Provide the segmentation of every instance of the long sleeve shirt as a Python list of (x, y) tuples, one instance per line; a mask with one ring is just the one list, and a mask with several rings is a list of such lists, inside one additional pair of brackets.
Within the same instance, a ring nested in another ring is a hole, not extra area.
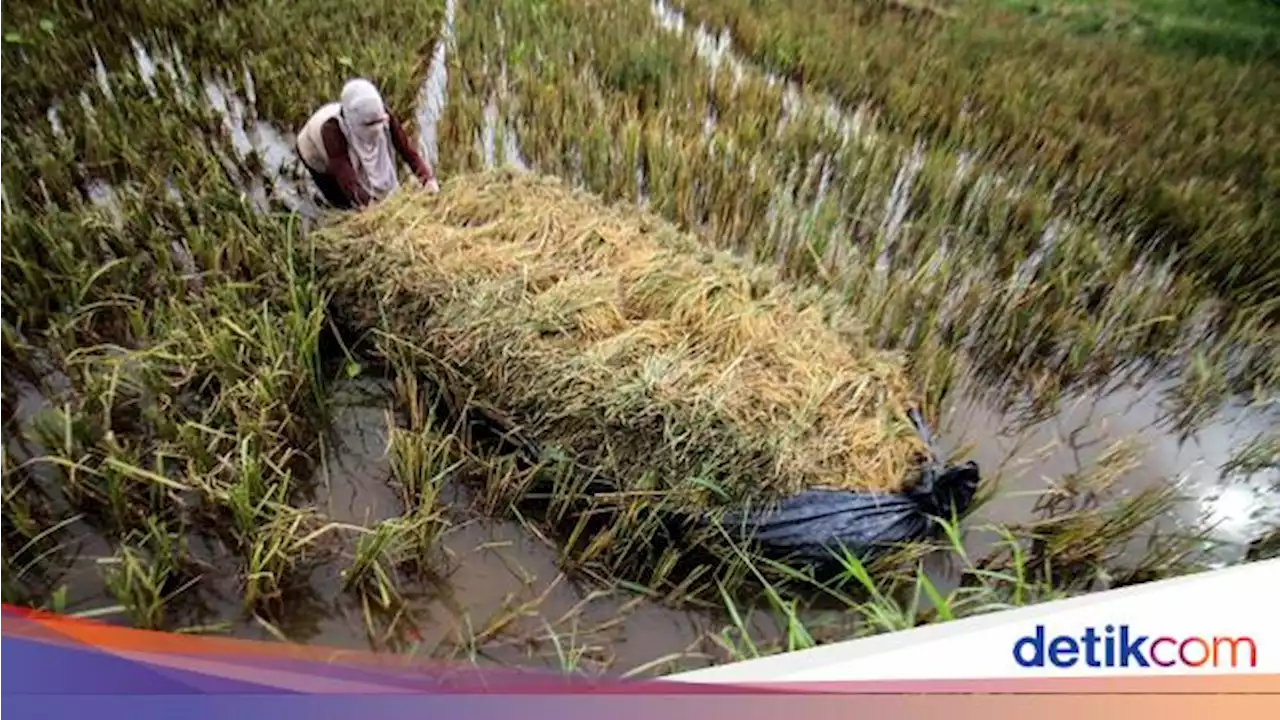
[[(321, 125), (320, 133), (327, 158), (327, 170), (335, 179), (338, 185), (356, 207), (363, 207), (373, 200), (360, 184), (348, 153), (348, 142), (336, 118), (331, 118)], [(434, 174), (429, 165), (411, 144), (401, 124), (395, 116), (391, 115), (389, 119), (389, 128), (393, 145), (400, 158), (408, 164), (425, 185), (434, 179)]]

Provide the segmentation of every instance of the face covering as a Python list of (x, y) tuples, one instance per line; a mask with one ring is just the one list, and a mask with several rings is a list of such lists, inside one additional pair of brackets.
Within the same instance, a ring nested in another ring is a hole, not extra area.
[(348, 142), (350, 159), (363, 189), (372, 196), (379, 199), (386, 197), (399, 186), (394, 153), (388, 124), (389, 117), (380, 94), (372, 83), (362, 79), (349, 81), (344, 87), (341, 96), (339, 122)]

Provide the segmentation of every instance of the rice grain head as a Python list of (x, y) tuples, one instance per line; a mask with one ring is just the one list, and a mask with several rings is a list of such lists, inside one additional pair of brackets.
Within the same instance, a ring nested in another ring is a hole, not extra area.
[(560, 447), (627, 487), (655, 475), (673, 489), (692, 477), (711, 477), (738, 496), (787, 494), (814, 487), (893, 491), (910, 482), (924, 450), (906, 411), (916, 402), (901, 356), (873, 348), (850, 311), (831, 295), (782, 282), (771, 268), (702, 247), (695, 238), (631, 206), (610, 206), (553, 178), (495, 172), (454, 177), (436, 197), (403, 192), (366, 211), (337, 218), (317, 234), (319, 259), (341, 309), (358, 323), (410, 338), (458, 372), (479, 399), (508, 413), (531, 439)]

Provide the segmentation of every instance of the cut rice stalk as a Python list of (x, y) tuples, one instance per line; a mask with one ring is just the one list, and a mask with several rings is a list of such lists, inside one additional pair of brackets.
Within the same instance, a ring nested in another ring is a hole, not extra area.
[(714, 484), (735, 499), (787, 496), (812, 487), (891, 492), (913, 483), (926, 450), (907, 413), (917, 403), (900, 355), (872, 348), (859, 323), (835, 297), (781, 281), (773, 269), (704, 248), (691, 236), (633, 207), (611, 207), (552, 178), (496, 172), (453, 178), (437, 197), (405, 191), (365, 211), (340, 217), (317, 233), (318, 254), (342, 315), (355, 324), (409, 338), (466, 387), (450, 389), (498, 409), (520, 427), (519, 431), (542, 447), (554, 447), (614, 480), (622, 489), (690, 490)]

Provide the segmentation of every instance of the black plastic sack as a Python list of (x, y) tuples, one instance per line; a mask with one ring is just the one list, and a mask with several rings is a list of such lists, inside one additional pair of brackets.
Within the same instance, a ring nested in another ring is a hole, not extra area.
[(912, 420), (930, 452), (917, 483), (911, 489), (897, 493), (861, 493), (833, 490), (810, 490), (788, 498), (767, 510), (758, 512), (740, 511), (720, 518), (718, 522), (739, 541), (751, 541), (762, 555), (791, 563), (834, 566), (837, 557), (848, 553), (864, 561), (896, 545), (927, 539), (938, 528), (930, 516), (947, 519), (964, 516), (972, 503), (980, 481), (978, 465), (971, 461), (945, 468), (940, 465), (929, 430), (918, 412), (912, 411)]

